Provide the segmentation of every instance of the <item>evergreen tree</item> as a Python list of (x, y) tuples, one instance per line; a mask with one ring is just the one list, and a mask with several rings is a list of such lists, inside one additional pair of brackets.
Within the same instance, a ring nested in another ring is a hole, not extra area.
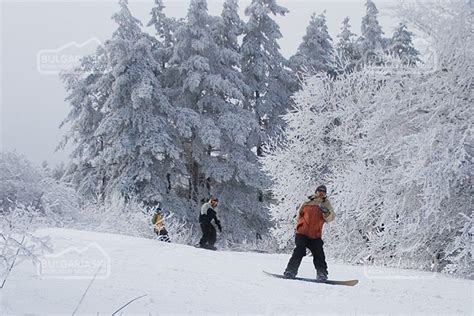
[(152, 50), (155, 58), (160, 65), (162, 70), (158, 76), (160, 81), (165, 89), (166, 93), (169, 97), (173, 97), (174, 94), (179, 93), (175, 87), (176, 85), (177, 69), (169, 62), (173, 54), (174, 47), (176, 40), (176, 32), (183, 23), (183, 19), (178, 19), (167, 17), (164, 12), (165, 6), (162, 0), (155, 0), (155, 6), (151, 11), (151, 19), (147, 25), (148, 26), (154, 26), (156, 33), (156, 37), (150, 37), (150, 41), (152, 42)]
[(378, 21), (378, 10), (375, 4), (372, 0), (367, 0), (365, 5), (366, 7), (366, 15), (363, 17), (361, 25), (361, 36), (359, 40), (359, 48), (363, 63), (372, 63), (379, 64), (383, 62), (383, 57), (384, 41), (382, 37), (383, 33), (382, 29)]
[(160, 40), (160, 45), (157, 49), (158, 60), (160, 61), (161, 66), (163, 69), (167, 68), (169, 60), (173, 53), (173, 48), (175, 40), (175, 34), (181, 22), (173, 18), (167, 17), (163, 11), (165, 9), (165, 5), (163, 4), (163, 0), (155, 0), (155, 7), (152, 9), (151, 14), (152, 17), (147, 26), (152, 26), (155, 28), (157, 36)]
[[(248, 100), (246, 106), (255, 112), (260, 125), (267, 135), (275, 134), (283, 125), (280, 115), (285, 114), (291, 103), (290, 95), (298, 88), (294, 75), (287, 67), (288, 63), (281, 54), (277, 40), (282, 37), (278, 24), (274, 21), (270, 15), (285, 15), (289, 10), (276, 4), (276, 0), (252, 0), (251, 4), (245, 9), (245, 14), (249, 17), (241, 48), (243, 56), (242, 63), (242, 71), (245, 77), (246, 81), (252, 92), (252, 96)], [(258, 146), (258, 154), (262, 155), (261, 146)]]
[[(87, 159), (86, 163), (91, 167), (91, 173), (95, 175), (94, 181), (99, 180), (98, 192), (105, 197), (117, 192), (126, 197), (137, 196), (142, 200), (160, 200), (166, 202), (170, 187), (168, 172), (179, 159), (180, 150), (177, 146), (173, 127), (169, 123), (169, 117), (173, 116), (173, 111), (165, 95), (156, 75), (162, 69), (153, 57), (151, 39), (141, 31), (140, 22), (130, 14), (126, 0), (120, 0), (121, 10), (112, 17), (119, 26), (110, 40), (105, 43), (105, 52), (107, 56), (107, 64), (102, 75), (107, 84), (107, 88), (99, 106), (101, 118), (88, 129), (94, 127), (93, 136), (85, 139), (91, 143), (86, 145), (93, 148), (94, 152), (84, 157), (79, 151), (78, 156)], [(72, 89), (72, 95), (76, 95), (80, 85)]]
[[(239, 7), (238, 0), (225, 0), (223, 5), (223, 9), (221, 15), (221, 19), (219, 19), (216, 27), (217, 33), (217, 42), (220, 46), (233, 51), (234, 52), (239, 52), (240, 47), (238, 41), (238, 37), (242, 35), (244, 31), (245, 25), (243, 21), (240, 18), (238, 11)], [(235, 65), (239, 65), (236, 62)]]
[(340, 34), (338, 34), (339, 41), (337, 42), (336, 47), (338, 62), (338, 66), (345, 72), (351, 72), (355, 68), (357, 64), (360, 59), (360, 55), (357, 46), (355, 38), (356, 34), (352, 33), (350, 29), (349, 17), (346, 17), (343, 21)]
[(245, 79), (240, 70), (240, 62), (242, 57), (238, 40), (238, 37), (243, 34), (245, 25), (243, 21), (240, 18), (238, 12), (238, 0), (226, 0), (224, 3), (221, 17), (216, 19), (213, 25), (213, 31), (215, 42), (219, 49), (215, 53), (219, 63), (214, 66), (219, 67), (219, 73), (222, 73), (224, 78), (227, 78), (235, 84), (242, 93), (244, 97), (250, 94), (249, 88), (245, 82)]
[[(181, 136), (189, 184), (189, 199), (196, 205), (213, 193), (218, 195), (222, 202), (220, 208), (229, 230), (235, 232), (235, 236), (245, 233), (238, 228), (243, 224), (247, 227), (265, 226), (268, 222), (258, 199), (258, 191), (264, 186), (265, 180), (259, 168), (256, 155), (251, 150), (257, 143), (258, 124), (252, 112), (243, 108), (244, 92), (247, 88), (236, 66), (240, 56), (236, 50), (235, 41), (237, 32), (236, 7), (236, 1), (226, 1), (222, 19), (217, 19), (208, 15), (206, 0), (191, 0), (186, 23), (179, 29), (172, 62), (179, 71), (179, 80), (180, 92), (173, 101), (177, 112), (176, 126)], [(221, 32), (217, 32), (216, 23), (221, 23)], [(231, 33), (223, 33), (226, 29)]]
[(400, 58), (404, 64), (409, 65), (415, 65), (421, 61), (418, 56), (419, 56), (419, 52), (414, 48), (412, 40), (413, 33), (409, 31), (404, 23), (400, 23), (398, 27), (396, 28), (392, 38), (392, 45), (390, 50), (392, 54)]
[(318, 16), (315, 14), (312, 15), (309, 25), (306, 30), (306, 34), (303, 38), (303, 42), (299, 46), (297, 52), (290, 60), (293, 69), (297, 72), (307, 72), (312, 73), (323, 72), (330, 73), (334, 67), (334, 53), (332, 45), (332, 38), (330, 37), (326, 23), (325, 13), (324, 12)]
[(111, 86), (111, 81), (106, 73), (108, 62), (108, 57), (103, 46), (99, 46), (93, 55), (83, 57), (78, 67), (73, 72), (61, 74), (61, 78), (68, 92), (66, 99), (70, 104), (72, 108), (60, 127), (70, 126), (58, 148), (63, 150), (68, 143), (73, 142), (74, 146), (70, 155), (71, 161), (64, 176), (66, 181), (75, 185), (81, 195), (89, 198), (97, 196), (103, 176), (94, 168), (92, 161), (103, 149), (103, 141), (94, 134), (103, 117), (103, 107), (108, 97)]

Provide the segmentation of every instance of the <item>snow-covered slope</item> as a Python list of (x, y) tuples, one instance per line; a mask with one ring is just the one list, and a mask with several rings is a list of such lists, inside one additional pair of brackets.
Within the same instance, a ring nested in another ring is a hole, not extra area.
[[(473, 282), (424, 272), (393, 269), (379, 269), (333, 264), (329, 261), (330, 276), (335, 279), (359, 278), (360, 282), (356, 287), (333, 286), (270, 278), (261, 271), (283, 272), (289, 255), (275, 255), (219, 251), (213, 252), (192, 247), (118, 235), (59, 229), (48, 229), (37, 232), (41, 235), (50, 235), (58, 258), (67, 259), (72, 248), (91, 253), (91, 258), (104, 257), (110, 271), (100, 271), (77, 310), (77, 314), (83, 313), (109, 315), (134, 298), (145, 295), (122, 310), (123, 314), (217, 313), (288, 314), (302, 313), (309, 314), (412, 314), (417, 313), (432, 314), (472, 314)], [(36, 265), (24, 260), (12, 272), (4, 289), (0, 291), (0, 314), (72, 314), (91, 281), (87, 279), (67, 279), (39, 278)], [(310, 277), (315, 276), (310, 258), (304, 258), (299, 275)], [(45, 276), (53, 276), (50, 271), (43, 267), (40, 272)]]

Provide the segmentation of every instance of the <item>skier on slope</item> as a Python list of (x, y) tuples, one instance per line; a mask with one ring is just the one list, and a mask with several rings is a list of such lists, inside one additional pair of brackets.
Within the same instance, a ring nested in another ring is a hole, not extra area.
[(152, 223), (154, 231), (157, 235), (159, 240), (162, 241), (167, 242), (171, 242), (170, 238), (166, 229), (164, 225), (162, 216), (161, 215), (162, 209), (159, 207), (155, 207), (155, 210), (152, 219)]
[(199, 220), (203, 235), (199, 243), (199, 247), (214, 250), (217, 248), (214, 245), (216, 241), (216, 231), (215, 227), (211, 223), (211, 221), (214, 220), (214, 222), (217, 226), (220, 232), (222, 232), (222, 227), (220, 222), (217, 217), (216, 209), (219, 202), (217, 198), (213, 197), (206, 203), (202, 204)]
[(316, 188), (315, 195), (308, 196), (309, 200), (303, 203), (298, 210), (295, 238), (295, 242), (296, 246), (285, 270), (284, 276), (288, 278), (295, 278), (303, 257), (306, 255), (306, 248), (309, 248), (313, 256), (313, 263), (317, 273), (317, 280), (327, 280), (328, 276), (327, 266), (323, 249), (323, 242), (321, 238), (322, 230), (324, 223), (332, 221), (335, 216), (333, 208), (326, 195), (327, 191), (326, 186), (322, 185)]

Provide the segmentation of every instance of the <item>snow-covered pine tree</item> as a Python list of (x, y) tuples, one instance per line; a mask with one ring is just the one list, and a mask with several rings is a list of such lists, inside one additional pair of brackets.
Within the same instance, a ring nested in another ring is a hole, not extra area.
[[(232, 82), (238, 87), (244, 97), (248, 96), (251, 93), (243, 75), (240, 70), (240, 62), (242, 57), (238, 40), (238, 37), (242, 35), (244, 31), (245, 24), (240, 18), (238, 12), (238, 0), (226, 0), (223, 5), (223, 9), (220, 17), (216, 19), (213, 25), (213, 34), (216, 44), (219, 48), (219, 50), (216, 54), (217, 59), (220, 63), (214, 66), (219, 67), (219, 72), (222, 73), (224, 78), (228, 78)], [(237, 101), (243, 101), (240, 99), (236, 100)], [(243, 104), (237, 103), (241, 106)]]
[(361, 57), (357, 46), (356, 39), (356, 34), (352, 33), (350, 29), (351, 27), (349, 17), (346, 17), (343, 21), (341, 31), (337, 36), (339, 40), (336, 45), (336, 62), (338, 70), (344, 72), (349, 72), (353, 71), (356, 67)]
[[(239, 8), (239, 4), (238, 0), (225, 0), (222, 11), (221, 17), (216, 24), (216, 40), (219, 46), (228, 49), (232, 55), (239, 52), (240, 48), (238, 40), (238, 37), (242, 35), (244, 31), (245, 25), (243, 21), (241, 20), (238, 12)], [(239, 66), (240, 60), (236, 62), (234, 58), (238, 56), (234, 56), (231, 59), (233, 67)]]
[(363, 17), (361, 25), (361, 36), (359, 39), (359, 50), (363, 63), (380, 65), (383, 61), (384, 49), (384, 40), (382, 36), (384, 33), (378, 21), (378, 14), (379, 12), (375, 4), (372, 0), (367, 0), (365, 5), (366, 7), (366, 15)]
[[(296, 77), (288, 67), (288, 61), (280, 54), (280, 47), (277, 41), (282, 37), (278, 24), (273, 20), (271, 16), (285, 15), (289, 10), (278, 5), (275, 0), (253, 0), (245, 10), (245, 14), (249, 17), (246, 27), (241, 48), (242, 58), (242, 70), (247, 84), (252, 91), (252, 95), (247, 101), (246, 107), (254, 111), (260, 124), (266, 135), (273, 135), (277, 133), (284, 123), (279, 117), (289, 109), (292, 102), (291, 97), (292, 93), (297, 90)], [(257, 151), (258, 155), (262, 155), (261, 146), (258, 146)]]
[[(184, 158), (189, 185), (189, 200), (194, 208), (190, 216), (194, 219), (196, 215), (195, 207), (212, 194), (220, 197), (220, 211), (226, 231), (233, 233), (233, 237), (238, 238), (248, 237), (248, 231), (242, 231), (242, 225), (249, 230), (268, 227), (268, 219), (258, 198), (258, 194), (265, 182), (265, 178), (259, 168), (256, 156), (252, 150), (257, 144), (258, 124), (252, 112), (242, 107), (246, 86), (237, 67), (239, 56), (235, 49), (234, 37), (238, 31), (235, 27), (236, 1), (227, 1), (223, 19), (217, 19), (208, 14), (207, 4), (206, 0), (191, 0), (186, 23), (177, 31), (177, 40), (172, 61), (179, 71), (179, 80), (180, 92), (174, 101), (177, 113), (176, 127), (180, 134), (184, 150)], [(221, 23), (222, 28), (221, 33), (216, 31), (216, 23)], [(222, 33), (225, 28), (230, 34)]]
[(103, 117), (103, 107), (110, 93), (111, 83), (110, 75), (106, 73), (108, 65), (108, 56), (103, 46), (99, 46), (94, 54), (82, 58), (79, 65), (74, 71), (61, 74), (61, 79), (64, 83), (68, 94), (66, 98), (72, 108), (65, 120), (61, 123), (60, 127), (69, 127), (57, 149), (64, 149), (68, 143), (72, 143), (73, 148), (70, 156), (71, 160), (64, 175), (64, 180), (75, 185), (80, 195), (88, 199), (95, 198), (100, 194), (99, 190), (103, 175), (92, 165), (92, 161), (103, 149), (103, 142), (95, 133)]
[(155, 48), (157, 57), (160, 63), (162, 69), (167, 69), (169, 61), (172, 56), (173, 52), (173, 48), (175, 41), (175, 34), (178, 28), (182, 21), (178, 20), (174, 18), (167, 17), (164, 12), (165, 6), (162, 0), (155, 0), (155, 5), (152, 9), (150, 13), (152, 17), (146, 26), (152, 26), (156, 29), (156, 34), (160, 42), (159, 47)]
[(391, 42), (390, 52), (394, 55), (401, 59), (402, 63), (408, 65), (415, 65), (421, 61), (419, 57), (419, 53), (414, 47), (412, 40), (413, 33), (409, 31), (404, 23), (400, 23), (398, 27), (396, 28), (392, 37)]
[[(127, 0), (120, 0), (120, 12), (112, 16), (119, 26), (104, 46), (108, 64), (103, 69), (102, 79), (107, 83), (106, 92), (100, 100), (100, 120), (90, 125), (81, 127), (87, 130), (93, 128), (93, 136), (86, 139), (87, 143), (84, 147), (91, 147), (95, 150), (85, 156), (76, 148), (77, 155), (82, 159), (87, 158), (86, 162), (94, 176), (93, 181), (99, 180), (99, 187), (96, 192), (106, 198), (117, 192), (126, 197), (138, 196), (141, 201), (156, 200), (166, 202), (169, 198), (171, 184), (167, 175), (180, 159), (180, 153), (173, 126), (168, 123), (173, 114), (173, 110), (164, 94), (157, 76), (161, 68), (154, 58), (150, 38), (141, 31), (141, 23), (129, 12)], [(83, 86), (72, 86), (71, 95), (76, 96)], [(79, 117), (79, 122), (75, 122), (76, 115), (70, 119), (75, 124), (90, 124)], [(80, 107), (84, 99), (76, 99)], [(88, 96), (78, 95), (88, 101)]]
[(330, 73), (334, 71), (334, 51), (332, 45), (332, 39), (328, 32), (326, 22), (325, 12), (317, 16), (314, 12), (312, 15), (302, 42), (299, 46), (295, 55), (290, 58), (290, 63), (294, 71), (301, 75), (302, 73), (309, 74), (315, 74), (321, 72)]
[[(227, 132), (223, 134), (225, 146), (221, 151), (221, 155), (232, 157), (229, 161), (234, 161), (237, 176), (224, 186), (215, 187), (216, 192), (227, 201), (233, 201), (231, 205), (223, 207), (232, 212), (237, 211), (238, 215), (225, 215), (231, 221), (237, 221), (234, 225), (236, 231), (242, 221), (249, 230), (262, 235), (269, 227), (269, 217), (262, 204), (261, 195), (262, 190), (267, 187), (267, 178), (260, 169), (256, 170), (252, 168), (254, 174), (241, 172), (246, 169), (249, 162), (258, 165), (254, 151), (260, 142), (262, 136), (256, 119), (252, 112), (244, 106), (245, 99), (252, 93), (249, 87), (245, 82), (245, 78), (240, 70), (242, 56), (237, 38), (244, 33), (245, 24), (240, 18), (238, 12), (238, 0), (225, 0), (221, 16), (216, 24), (218, 49), (216, 58), (220, 61), (216, 65), (224, 78), (228, 78), (242, 93), (244, 99), (228, 101), (234, 106), (230, 113), (224, 113), (223, 122), (233, 122), (239, 117), (249, 119), (252, 125), (239, 123), (243, 126), (233, 126), (230, 130), (225, 123), (221, 125)], [(246, 126), (251, 127), (242, 139), (235, 131)], [(253, 234), (244, 236), (253, 239)]]

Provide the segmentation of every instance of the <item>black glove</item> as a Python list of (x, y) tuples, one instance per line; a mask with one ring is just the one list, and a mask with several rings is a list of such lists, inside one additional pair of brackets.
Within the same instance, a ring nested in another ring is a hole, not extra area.
[(321, 211), (324, 215), (325, 214), (329, 213), (329, 209), (321, 205), (320, 206)]
[(222, 232), (222, 227), (220, 221), (216, 221), (216, 224), (220, 232)]

